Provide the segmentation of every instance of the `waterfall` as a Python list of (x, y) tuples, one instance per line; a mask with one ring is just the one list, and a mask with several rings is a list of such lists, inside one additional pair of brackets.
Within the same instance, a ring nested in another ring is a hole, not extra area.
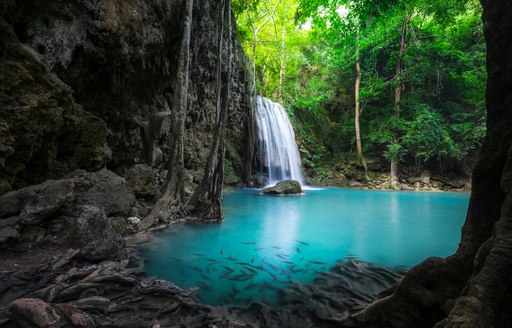
[(304, 185), (304, 182), (301, 171), (300, 156), (295, 139), (295, 135), (293, 129), (283, 106), (264, 97), (257, 96), (257, 113), (256, 117), (257, 121), (259, 158), (260, 164), (259, 170), (261, 174), (268, 177), (268, 184), (274, 184), (282, 180), (293, 179)]

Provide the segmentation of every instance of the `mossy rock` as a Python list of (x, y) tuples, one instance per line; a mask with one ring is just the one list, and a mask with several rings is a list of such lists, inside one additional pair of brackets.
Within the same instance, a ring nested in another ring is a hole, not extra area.
[(259, 193), (259, 195), (302, 195), (303, 193), (301, 186), (299, 182), (294, 180), (284, 180), (279, 182), (274, 186), (262, 189)]

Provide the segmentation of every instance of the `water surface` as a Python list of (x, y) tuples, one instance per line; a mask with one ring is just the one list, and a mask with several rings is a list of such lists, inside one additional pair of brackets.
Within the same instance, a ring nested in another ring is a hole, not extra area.
[(323, 272), (330, 271), (335, 264), (348, 259), (354, 259), (387, 268), (408, 268), (431, 256), (448, 256), (456, 250), (468, 205), (469, 194), (451, 193), (405, 192), (334, 189), (316, 190), (307, 190), (305, 196), (258, 196), (256, 190), (238, 190), (224, 194), (225, 221), (220, 224), (188, 225), (177, 226), (159, 235), (159, 242), (147, 251), (147, 274), (172, 281), (182, 288), (199, 287), (198, 297), (204, 302), (215, 305), (232, 304), (245, 304), (252, 300), (257, 300), (272, 304), (279, 304), (279, 289), (284, 288), (292, 281), (310, 285)]

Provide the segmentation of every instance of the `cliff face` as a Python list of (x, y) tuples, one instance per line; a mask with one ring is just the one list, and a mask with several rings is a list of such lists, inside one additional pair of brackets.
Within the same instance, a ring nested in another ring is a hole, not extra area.
[[(155, 173), (154, 180), (160, 181), (165, 172), (169, 144), (170, 110), (184, 16), (183, 11), (184, 2), (179, 0), (134, 0), (22, 1), (10, 0), (0, 5), (1, 65), (3, 77), (0, 94), (0, 194), (51, 178), (59, 178), (76, 169), (97, 170), (105, 166), (123, 176), (135, 164), (148, 164)], [(194, 2), (189, 88), (185, 143), (185, 167), (189, 173), (184, 181), (190, 191), (201, 177), (211, 144), (215, 117), (215, 91), (219, 13), (218, 1), (206, 0)], [(232, 92), (232, 104), (227, 133), (227, 182), (236, 183), (242, 167), (242, 156), (247, 138), (247, 121), (250, 115), (248, 92), (244, 69), (244, 56), (241, 48), (237, 47), (233, 65)]]

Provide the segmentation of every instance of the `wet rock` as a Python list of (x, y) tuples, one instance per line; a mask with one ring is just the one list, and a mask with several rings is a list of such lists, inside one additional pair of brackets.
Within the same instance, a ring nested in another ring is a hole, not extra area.
[(21, 298), (12, 302), (8, 309), (10, 314), (19, 325), (23, 327), (52, 327), (63, 326), (57, 324), (61, 321), (61, 317), (56, 309), (43, 301), (39, 299), (27, 298)]
[(303, 194), (301, 186), (299, 182), (294, 180), (285, 180), (277, 183), (275, 186), (262, 189), (259, 193), (261, 195), (299, 195)]
[(130, 168), (127, 172), (125, 176), (128, 184), (133, 190), (136, 197), (141, 198), (150, 199), (154, 198), (157, 194), (158, 188), (155, 182), (156, 175), (152, 167), (151, 167), (146, 164), (136, 164)]

